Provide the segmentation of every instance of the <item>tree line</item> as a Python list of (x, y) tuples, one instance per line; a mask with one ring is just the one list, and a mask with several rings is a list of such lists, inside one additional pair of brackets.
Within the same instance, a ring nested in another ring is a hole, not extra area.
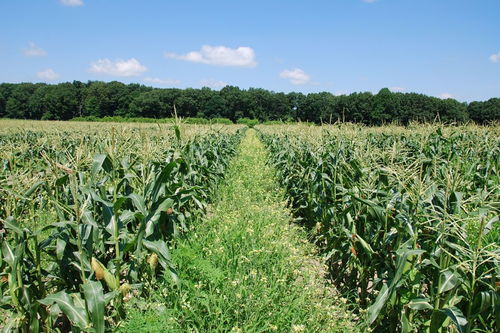
[(465, 122), (471, 120), (481, 124), (500, 120), (500, 97), (481, 102), (462, 103), (454, 99), (442, 99), (415, 93), (392, 92), (386, 88), (382, 89), (376, 94), (362, 92), (339, 96), (326, 92), (304, 94), (296, 92), (285, 93), (256, 88), (243, 89), (233, 86), (227, 86), (218, 91), (206, 87), (199, 89), (155, 88), (137, 84), (126, 84), (115, 81), (110, 82), (92, 81), (85, 82), (74, 81), (54, 85), (39, 83), (0, 83), (0, 117), (23, 119), (66, 120), (78, 117), (127, 117), (166, 118), (172, 116), (174, 104), (178, 116), (210, 119), (217, 118), (227, 118), (233, 121), (243, 118), (257, 119), (261, 121), (281, 120), (286, 121), (307, 121), (316, 123), (341, 121), (363, 123), (369, 125), (376, 125), (392, 122), (406, 124), (412, 121), (424, 122), (438, 120), (444, 122)]

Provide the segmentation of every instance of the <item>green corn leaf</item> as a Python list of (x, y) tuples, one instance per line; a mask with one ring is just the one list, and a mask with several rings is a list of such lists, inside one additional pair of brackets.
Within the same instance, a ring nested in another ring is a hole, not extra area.
[(169, 271), (172, 278), (175, 283), (179, 285), (180, 281), (178, 275), (171, 261), (170, 255), (167, 246), (165, 242), (161, 240), (151, 241), (147, 240), (143, 240), (143, 244), (148, 250), (157, 254), (160, 264), (164, 269)]
[(66, 234), (64, 234), (62, 235), (56, 239), (56, 257), (58, 260), (62, 260), (66, 247), (68, 239), (68, 235)]
[(408, 233), (412, 238), (415, 237), (415, 233), (412, 226), (411, 221), (407, 214), (398, 214), (396, 217), (396, 219), (404, 224)]
[(138, 209), (145, 217), (147, 214), (147, 212), (144, 200), (145, 199), (137, 194), (133, 193), (128, 196), (132, 201), (132, 202), (136, 209)]
[(461, 310), (456, 307), (451, 307), (445, 309), (439, 310), (442, 312), (447, 316), (450, 318), (457, 328), (460, 333), (461, 333), (465, 332), (466, 326), (468, 322), (467, 320), (461, 311)]
[(180, 143), (181, 141), (181, 134), (179, 126), (175, 125), (174, 127), (173, 125), (174, 129), (175, 135), (178, 142)]
[(84, 292), (85, 299), (92, 323), (95, 332), (99, 333), (104, 332), (105, 328), (104, 313), (105, 304), (102, 285), (100, 282), (93, 281), (89, 281), (82, 286), (83, 294)]
[[(124, 210), (119, 216), (119, 220), (123, 222), (122, 223), (126, 224), (130, 222), (133, 222), (136, 218), (139, 219), (143, 218), (143, 217), (142, 213), (138, 212), (135, 213), (135, 214), (129, 210)], [(124, 231), (124, 228), (122, 228), (122, 231)]]
[(114, 202), (113, 207), (113, 211), (119, 211), (124, 203), (126, 202), (127, 198), (128, 197), (120, 197)]
[(162, 187), (167, 181), (174, 167), (178, 165), (178, 161), (172, 161), (165, 166), (155, 180), (152, 188), (150, 191), (150, 197), (153, 202), (157, 201), (160, 191)]
[(449, 211), (452, 213), (458, 213), (461, 208), (461, 206), (463, 199), (463, 193), (459, 192), (452, 192), (449, 197), (448, 201), (449, 207)]
[(115, 230), (117, 227), (118, 229), (119, 222), (115, 215), (111, 215), (107, 225), (106, 226), (106, 230), (110, 235), (114, 236)]
[(496, 296), (494, 292), (495, 291), (482, 291), (476, 297), (475, 308), (477, 312), (483, 312), (491, 307), (495, 306), (495, 300)]
[(83, 308), (87, 309), (86, 308), (86, 305), (84, 300), (82, 298), (80, 293), (72, 293), (71, 296), (74, 303), (76, 307), (84, 309)]
[(30, 308), (30, 315), (31, 319), (30, 324), (30, 331), (33, 332), (40, 332), (40, 321), (38, 317), (38, 308), (41, 306), (37, 303), (33, 304), (32, 304)]
[(89, 193), (94, 201), (102, 203), (104, 207), (102, 207), (112, 212), (113, 203), (109, 201), (104, 198), (98, 193), (97, 193), (94, 191), (89, 191)]
[(83, 330), (87, 330), (90, 325), (85, 308), (79, 307), (75, 305), (71, 296), (64, 291), (61, 291), (55, 294), (51, 294), (39, 301), (40, 303), (48, 306), (56, 303), (59, 307), (62, 312), (66, 315), (72, 324), (78, 327)]
[(21, 236), (23, 233), (23, 231), (19, 225), (14, 217), (10, 216), (4, 221), (4, 226), (9, 230), (15, 232), (16, 234)]
[(411, 325), (410, 320), (409, 320), (407, 315), (404, 310), (403, 312), (402, 310), (401, 317), (401, 332), (404, 333), (410, 333), (412, 328)]
[(69, 181), (69, 176), (70, 175), (66, 174), (65, 175), (57, 179), (55, 183), (56, 186), (61, 186), (66, 185)]
[(163, 200), (160, 205), (159, 204), (153, 212), (150, 212), (149, 216), (148, 216), (145, 228), (145, 237), (148, 237), (154, 233), (154, 228), (160, 217), (162, 212), (165, 212), (168, 208), (172, 208), (174, 202), (172, 199), (168, 198), (168, 199)]
[(385, 208), (370, 200), (364, 199), (358, 197), (353, 193), (351, 193), (354, 199), (366, 205), (370, 208), (369, 210), (370, 214), (374, 220), (380, 222), (378, 223), (382, 223), (385, 219), (386, 210)]
[(88, 210), (84, 210), (81, 217), (82, 222), (95, 228), (98, 228), (98, 226), (93, 216), (92, 212)]
[(397, 285), (405, 272), (409, 270), (411, 265), (408, 263), (408, 259), (413, 257), (415, 255), (419, 255), (425, 252), (424, 250), (416, 250), (409, 248), (410, 244), (411, 244), (411, 240), (409, 240), (400, 246), (400, 247), (396, 252), (397, 256), (396, 257), (396, 271), (392, 280), (391, 281), (390, 285)]
[(430, 304), (428, 298), (414, 298), (408, 303), (408, 307), (414, 310), (432, 310), (433, 308)]
[(367, 313), (368, 317), (367, 318), (368, 324), (370, 325), (376, 320), (382, 309), (385, 305), (387, 302), (391, 293), (391, 291), (389, 287), (388, 287), (386, 283), (384, 283), (374, 303), (368, 308)]
[(24, 198), (28, 198), (41, 186), (46, 184), (46, 181), (39, 181), (36, 183), (29, 189), (23, 194)]
[(452, 289), (461, 282), (461, 280), (457, 273), (451, 270), (447, 270), (440, 274), (440, 285), (438, 290), (438, 294), (448, 291)]
[(94, 180), (97, 174), (97, 173), (103, 170), (107, 172), (111, 171), (113, 167), (113, 164), (111, 158), (106, 154), (99, 154), (95, 156), (94, 157), (91, 169), (91, 176)]
[(82, 252), (81, 261), (83, 262), (84, 268), (80, 267), (80, 254), (77, 250), (72, 253), (76, 260), (77, 261), (73, 261), (71, 264), (78, 268), (80, 270), (86, 271), (90, 271), (91, 269), (90, 263), (87, 256), (85, 252)]
[(112, 300), (116, 297), (121, 294), (121, 291), (118, 289), (111, 291), (105, 294), (104, 294), (103, 298), (105, 306), (106, 305)]
[(500, 218), (498, 215), (496, 216), (495, 216), (488, 221), (484, 228), (484, 234), (486, 234), (490, 232), (493, 228), (494, 224), (498, 222)]
[(374, 251), (370, 245), (358, 234), (356, 234), (356, 241), (358, 241), (369, 256), (371, 257), (371, 256), (374, 252)]
[(13, 270), (14, 268), (15, 260), (15, 256), (14, 252), (5, 239), (2, 243), (2, 250), (3, 258), (9, 265)]

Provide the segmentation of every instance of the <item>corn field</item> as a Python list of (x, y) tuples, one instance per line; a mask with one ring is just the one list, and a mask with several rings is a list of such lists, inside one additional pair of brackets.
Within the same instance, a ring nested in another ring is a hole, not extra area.
[(393, 126), (381, 128), (367, 128), (349, 125), (321, 127), (299, 126), (258, 126), (260, 135), (270, 152), (270, 162), (277, 170), (278, 179), (285, 189), (289, 204), (298, 220), (310, 230), (314, 241), (327, 261), (332, 279), (339, 290), (358, 306), (358, 313), (375, 332), (438, 332), (447, 331), (470, 332), (494, 332), (500, 327), (499, 279), (500, 275), (499, 259), (500, 165), (500, 134), (498, 126), (486, 127), (468, 126), (443, 128), (435, 125), (413, 125), (406, 129)]
[(5, 121), (0, 129), (0, 306), (0, 327), (5, 331), (83, 331), (102, 332), (118, 323), (124, 316), (124, 305), (130, 298), (149, 293), (160, 276), (166, 275), (173, 285), (177, 283), (177, 272), (170, 258), (169, 249), (173, 241), (190, 228), (190, 224), (205, 212), (241, 137), (241, 126), (119, 125), (72, 124), (35, 122)]
[[(255, 129), (268, 151), (268, 163), (273, 167), (295, 220), (306, 229), (327, 264), (328, 277), (355, 313), (358, 325), (376, 332), (495, 332), (500, 325), (499, 213), (500, 209), (500, 127), (423, 125), (368, 127), (347, 124), (320, 126), (300, 125), (258, 125)], [(172, 294), (181, 289), (178, 266), (170, 257), (181, 239), (190, 242), (189, 232), (202, 222), (208, 207), (218, 195), (218, 187), (238, 147), (246, 126), (236, 125), (139, 124), (48, 122), (4, 120), (0, 124), (0, 326), (3, 331), (38, 332), (101, 332), (113, 330), (127, 319), (127, 305), (154, 294), (159, 284), (167, 283)]]

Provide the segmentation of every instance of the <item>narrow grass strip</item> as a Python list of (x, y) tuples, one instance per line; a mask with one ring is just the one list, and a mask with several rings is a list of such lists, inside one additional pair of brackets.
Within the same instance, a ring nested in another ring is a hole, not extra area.
[(341, 299), (323, 278), (324, 268), (315, 255), (314, 246), (307, 242), (305, 233), (299, 228), (290, 223), (291, 215), (285, 208), (283, 194), (275, 181), (273, 169), (266, 164), (266, 153), (254, 130), (249, 130), (242, 142), (239, 153), (229, 170), (225, 184), (221, 186), (219, 200), (212, 207), (206, 219), (198, 224), (187, 240), (181, 241), (173, 252), (174, 259), (178, 266), (183, 284), (179, 291), (165, 284), (150, 299), (133, 303), (129, 313), (129, 319), (121, 330), (127, 332), (302, 332), (347, 332), (356, 331), (352, 323), (352, 316), (346, 309)]

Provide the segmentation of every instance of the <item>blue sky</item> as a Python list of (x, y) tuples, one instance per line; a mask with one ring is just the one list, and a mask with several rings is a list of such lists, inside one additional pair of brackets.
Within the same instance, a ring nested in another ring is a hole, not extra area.
[(327, 91), (337, 94), (365, 91), (376, 92), (384, 86), (396, 91), (425, 93), (432, 96), (453, 97), (461, 101), (482, 100), (500, 96), (500, 0), (348, 0), (310, 1), (276, 0), (228, 1), (118, 0), (0, 0), (0, 82), (46, 82), (53, 83), (77, 80), (93, 80), (135, 82), (158, 87), (220, 87), (228, 83), (243, 88), (256, 87), (285, 92), (293, 91), (310, 92)]

